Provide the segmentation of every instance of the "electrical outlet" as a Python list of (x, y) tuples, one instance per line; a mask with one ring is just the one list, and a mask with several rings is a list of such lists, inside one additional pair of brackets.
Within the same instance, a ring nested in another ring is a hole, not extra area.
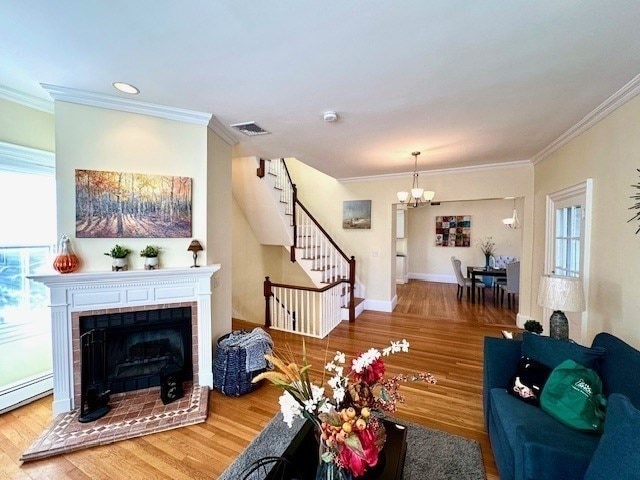
[(371, 250), (370, 253), (371, 257), (379, 257), (379, 250), (375, 249), (373, 250)]

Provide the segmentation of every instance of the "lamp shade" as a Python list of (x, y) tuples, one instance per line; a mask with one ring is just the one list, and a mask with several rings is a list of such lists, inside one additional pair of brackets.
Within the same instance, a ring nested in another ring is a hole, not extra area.
[(400, 191), (398, 192), (397, 193), (397, 197), (400, 202), (403, 203), (407, 201), (409, 197), (409, 193), (406, 191)]
[(543, 275), (540, 279), (537, 301), (538, 305), (557, 311), (581, 312), (585, 310), (585, 302), (582, 283), (579, 278), (550, 275)]
[(203, 248), (199, 241), (197, 240), (192, 240), (190, 244), (189, 245), (187, 250), (193, 252), (198, 252), (203, 250)]

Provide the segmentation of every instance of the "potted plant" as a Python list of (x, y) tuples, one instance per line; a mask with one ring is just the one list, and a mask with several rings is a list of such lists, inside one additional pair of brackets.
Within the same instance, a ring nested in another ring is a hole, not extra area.
[(525, 330), (529, 331), (529, 332), (537, 334), (541, 334), (543, 331), (543, 327), (541, 323), (535, 320), (527, 320), (524, 325)]
[(121, 271), (128, 270), (127, 257), (131, 250), (118, 244), (116, 244), (109, 252), (105, 252), (104, 255), (112, 257), (112, 271)]
[(157, 269), (159, 265), (158, 261), (158, 257), (160, 249), (160, 247), (151, 245), (147, 245), (140, 253), (140, 256), (145, 259), (144, 267), (146, 270), (150, 270)]

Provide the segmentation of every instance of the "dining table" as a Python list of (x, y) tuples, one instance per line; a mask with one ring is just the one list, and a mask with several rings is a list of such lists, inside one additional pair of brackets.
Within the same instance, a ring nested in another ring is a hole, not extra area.
[[(489, 267), (467, 266), (467, 278), (471, 278), (472, 282), (472, 285), (475, 285), (475, 281), (478, 276), (484, 277), (505, 278), (506, 280), (506, 269), (496, 269)], [(472, 303), (475, 303), (475, 289), (473, 286), (471, 289), (471, 297)]]

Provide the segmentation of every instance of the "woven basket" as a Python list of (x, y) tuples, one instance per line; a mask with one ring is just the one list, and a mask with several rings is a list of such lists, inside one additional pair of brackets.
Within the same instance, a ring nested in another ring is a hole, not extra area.
[(226, 396), (239, 396), (250, 392), (256, 388), (257, 384), (252, 384), (252, 379), (259, 374), (265, 371), (265, 369), (258, 370), (251, 372), (246, 371), (246, 351), (244, 347), (232, 346), (221, 346), (220, 342), (232, 334), (226, 334), (219, 339), (213, 366), (214, 387)]

